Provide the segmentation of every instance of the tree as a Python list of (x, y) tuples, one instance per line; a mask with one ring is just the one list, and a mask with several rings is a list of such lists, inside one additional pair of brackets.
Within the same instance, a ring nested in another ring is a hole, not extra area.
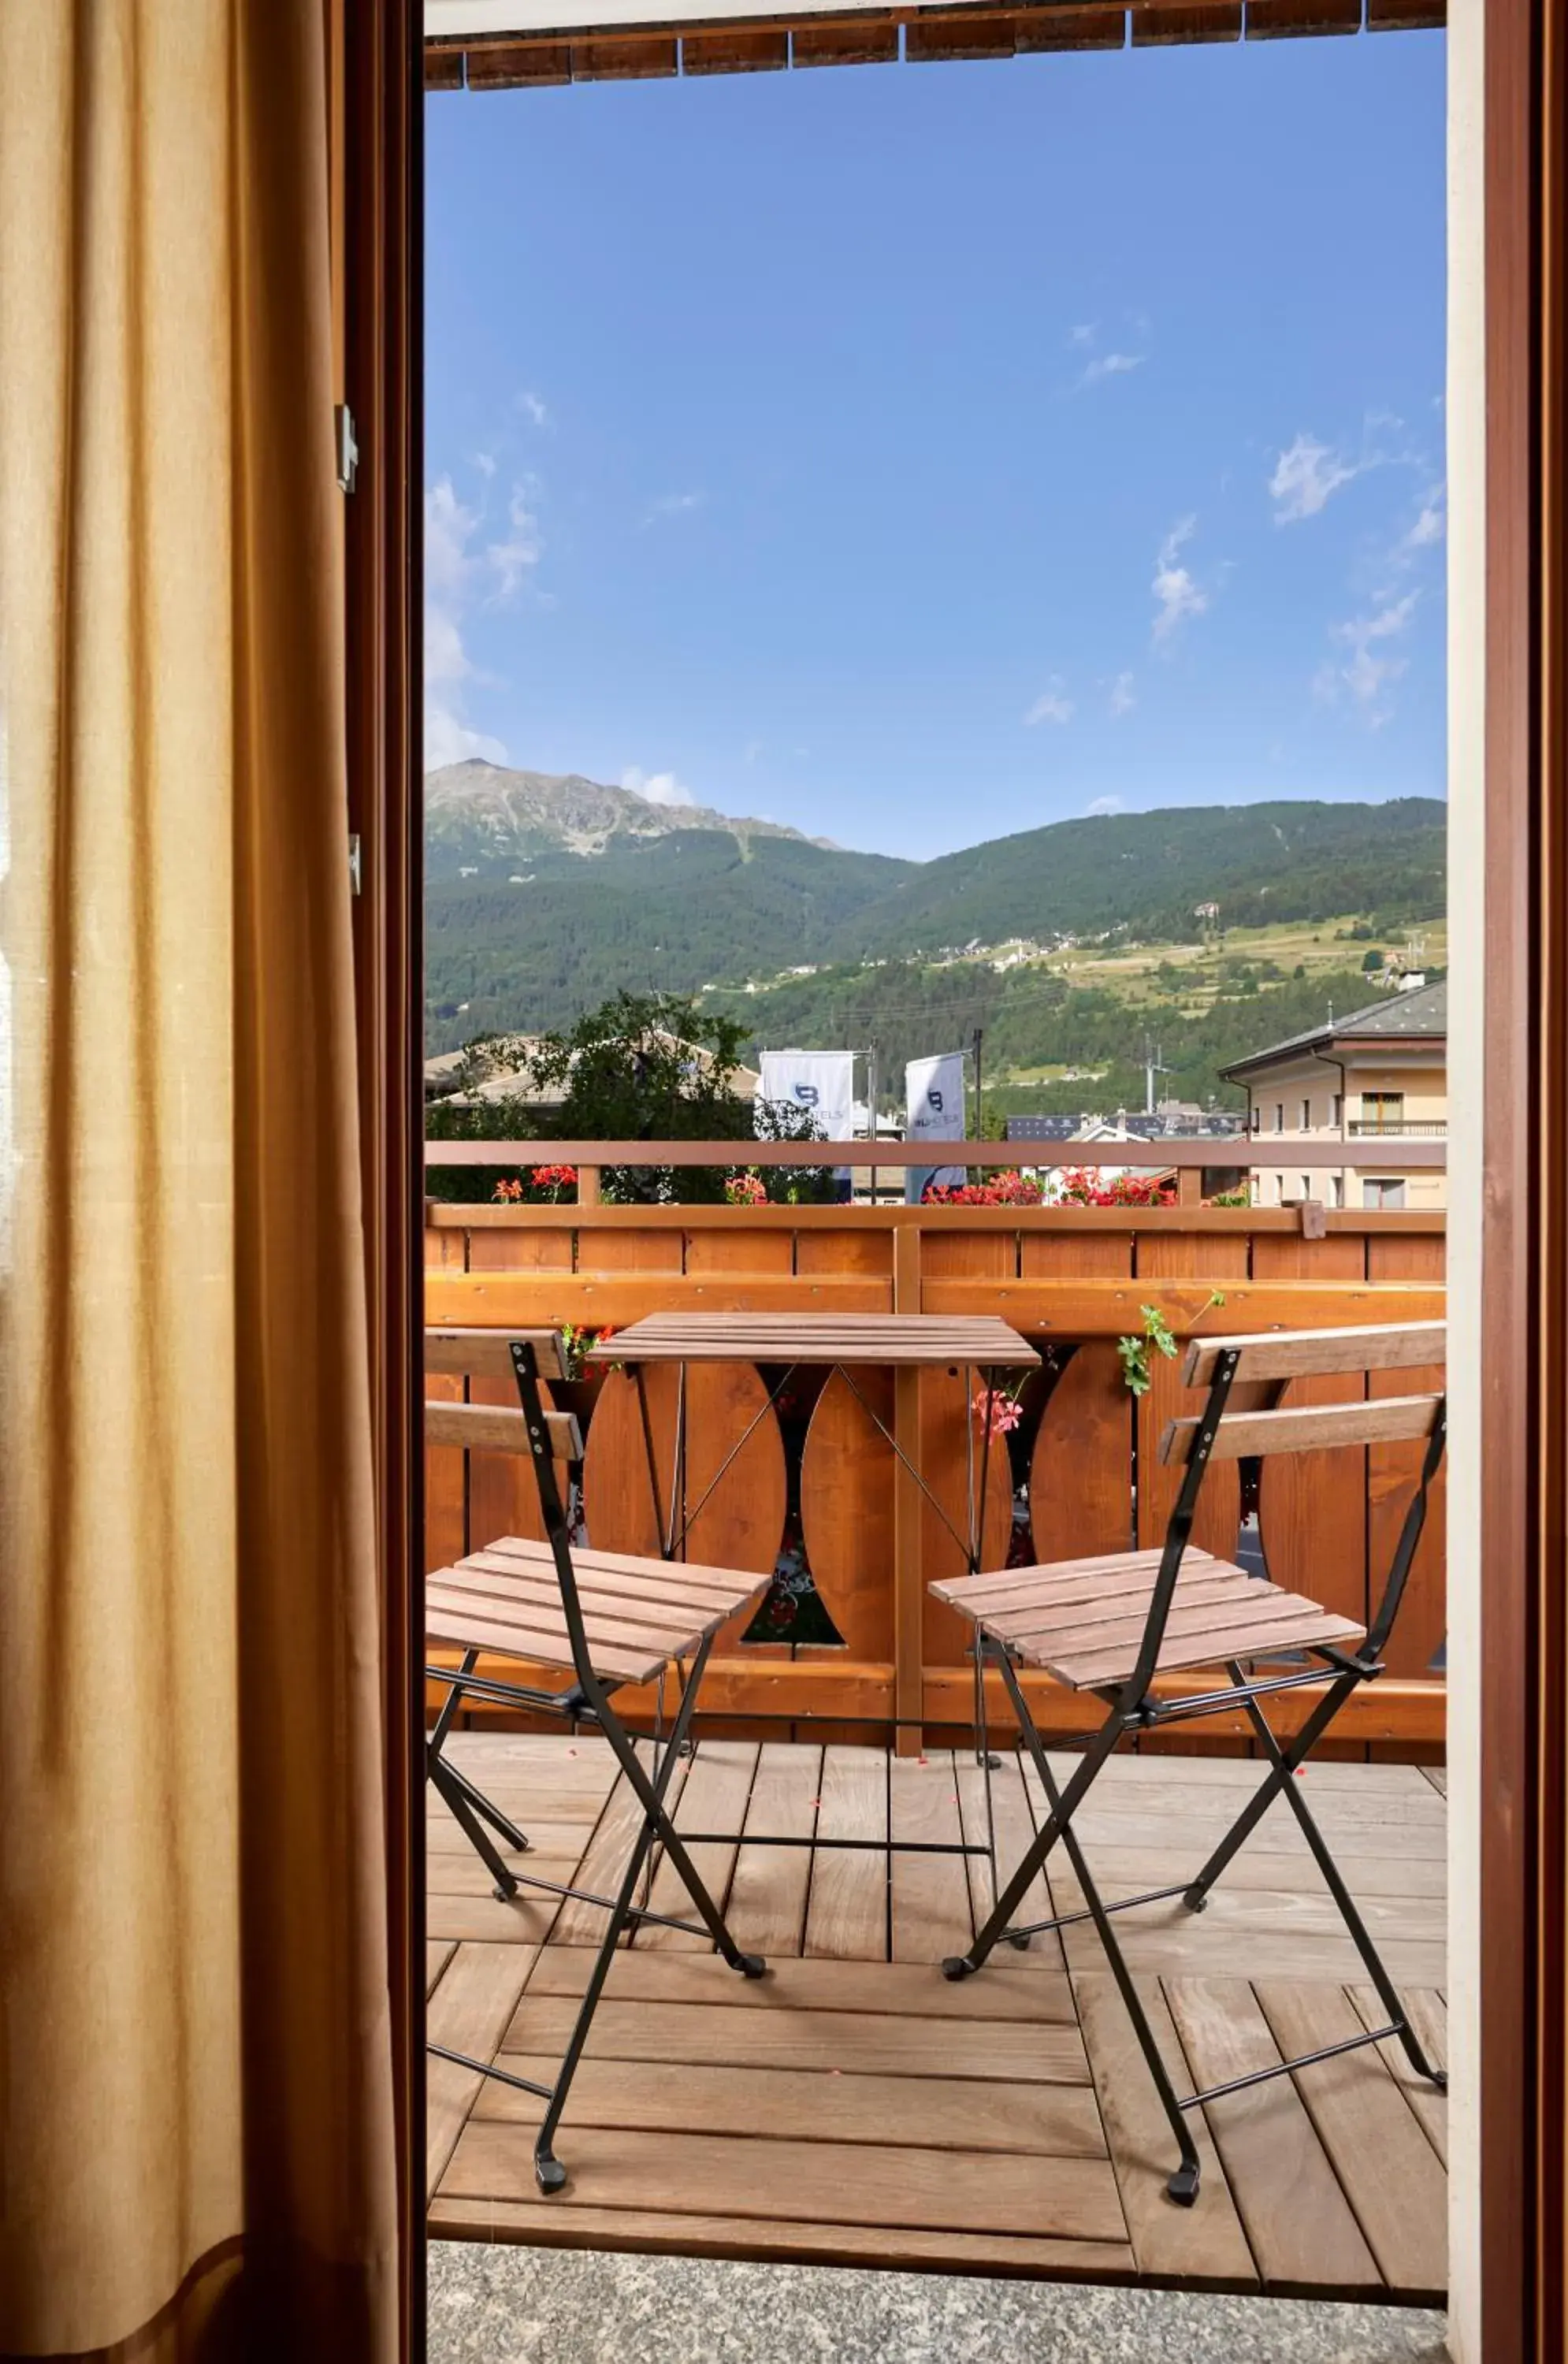
[[(597, 1142), (673, 1140), (754, 1142), (758, 1138), (813, 1140), (818, 1137), (807, 1111), (767, 1109), (759, 1127), (755, 1102), (732, 1089), (747, 1030), (732, 1018), (701, 1011), (689, 997), (621, 990), (565, 1030), (543, 1034), (536, 1043), (491, 1038), (465, 1053), (461, 1073), (467, 1082), (516, 1064), (526, 1090), (516, 1098), (428, 1112), (431, 1137)], [(610, 1166), (603, 1174), (604, 1195), (614, 1202), (721, 1202), (729, 1168)], [(830, 1168), (770, 1169), (762, 1177), (770, 1198), (783, 1199), (830, 1196)], [(475, 1195), (490, 1198), (502, 1169), (473, 1169)]]
[(1372, 948), (1364, 954), (1362, 965), (1362, 972), (1371, 975), (1381, 971), (1384, 965), (1384, 953), (1376, 948)]

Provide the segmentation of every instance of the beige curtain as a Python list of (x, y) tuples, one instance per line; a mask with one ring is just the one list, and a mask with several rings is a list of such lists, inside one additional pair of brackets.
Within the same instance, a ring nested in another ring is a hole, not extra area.
[(382, 1741), (346, 848), (339, 500), (332, 461), (327, 90), (323, 0), (0, 0), (0, 2355), (389, 2359), (396, 2353), (394, 2158), (381, 1795)]

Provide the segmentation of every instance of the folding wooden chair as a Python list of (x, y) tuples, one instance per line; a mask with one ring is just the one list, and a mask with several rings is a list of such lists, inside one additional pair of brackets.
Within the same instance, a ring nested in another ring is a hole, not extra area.
[[(556, 1464), (581, 1458), (576, 1421), (543, 1405), (540, 1378), (565, 1377), (554, 1332), (428, 1331), (427, 1372), (515, 1378), (520, 1408), (436, 1402), (426, 1404), (427, 1442), (526, 1453), (535, 1472), (547, 1541), (504, 1538), (426, 1578), (427, 1638), (462, 1648), (460, 1667), (426, 1668), (449, 1692), (428, 1740), (428, 1776), (492, 1875), (498, 1899), (508, 1901), (522, 1884), (597, 1905), (609, 1918), (555, 2085), (546, 2086), (434, 2044), (432, 2053), (543, 2099), (547, 2106), (535, 2145), (535, 2175), (546, 2193), (562, 2188), (566, 2173), (553, 2154), (553, 2139), (619, 1938), (628, 1926), (653, 1920), (708, 1936), (730, 1967), (750, 1979), (762, 1976), (766, 1964), (738, 1948), (665, 1809), (665, 1798), (696, 1706), (700, 1681), (717, 1630), (766, 1589), (768, 1575), (573, 1549)], [(603, 1732), (644, 1814), (615, 1897), (604, 1897), (509, 1868), (490, 1833), (526, 1853), (527, 1836), (443, 1754), (453, 1719), (467, 1697), (591, 1723)], [(673, 1664), (681, 1683), (669, 1738), (656, 1742), (651, 1770), (644, 1766), (610, 1699), (619, 1686), (661, 1681)], [(701, 1925), (656, 1912), (633, 1900), (654, 1844), (661, 1845), (691, 1898)], [(553, 1690), (477, 1674), (481, 1652), (512, 1656), (563, 1671), (571, 1680)]]
[[(1200, 2162), (1184, 2113), (1205, 2102), (1339, 2053), (1397, 2036), (1415, 2072), (1442, 2088), (1447, 2076), (1430, 2064), (1294, 1775), (1354, 1691), (1377, 1678), (1421, 1533), (1445, 1439), (1445, 1399), (1434, 1392), (1282, 1408), (1280, 1399), (1293, 1377), (1416, 1368), (1443, 1359), (1444, 1324), (1422, 1321), (1393, 1327), (1261, 1334), (1195, 1342), (1183, 1369), (1185, 1384), (1208, 1388), (1202, 1413), (1168, 1423), (1159, 1457), (1184, 1472), (1162, 1548), (939, 1581), (931, 1591), (975, 1622), (977, 1656), (993, 1651), (1048, 1801), (1049, 1814), (968, 1952), (942, 1963), (944, 1976), (957, 1980), (977, 1970), (1001, 1938), (1021, 1942), (1037, 1931), (1093, 1920), (1177, 2143), (1181, 2162), (1166, 2186), (1173, 2200), (1190, 2205), (1197, 2197)], [(1182, 2100), (1175, 2094), (1112, 1925), (1113, 1914), (1179, 1895), (1194, 1912), (1269, 1808), (1283, 1796), (1296, 1817), (1387, 2014), (1386, 2025)], [(1195, 1506), (1210, 1461), (1395, 1442), (1424, 1439), (1426, 1450), (1377, 1610), (1369, 1629), (1188, 1545)], [(1108, 1903), (1100, 1898), (1072, 1823), (1097, 1774), (1123, 1734), (1238, 1709), (1244, 1709), (1271, 1767), (1259, 1790), (1195, 1879)], [(1099, 1694), (1107, 1712), (1070, 1779), (1059, 1788), (1017, 1672), (1018, 1664), (1042, 1667), (1069, 1689)], [(1016, 1929), (1012, 1917), (1058, 1841), (1065, 1848), (1086, 1909)], [(1277, 1741), (1258, 1701), (1266, 1695), (1327, 1680), (1327, 1687), (1288, 1745)], [(1229, 1685), (1174, 1696), (1154, 1687), (1156, 1675), (1224, 1663)], [(1255, 1663), (1283, 1655), (1312, 1658), (1312, 1666), (1260, 1677)]]

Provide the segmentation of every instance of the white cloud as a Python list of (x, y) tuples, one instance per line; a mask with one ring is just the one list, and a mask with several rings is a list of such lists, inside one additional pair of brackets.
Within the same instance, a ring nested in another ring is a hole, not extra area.
[(1086, 348), (1093, 345), (1096, 333), (1095, 324), (1078, 324), (1070, 329), (1067, 340), (1069, 346), (1078, 348)]
[(1334, 493), (1376, 462), (1352, 462), (1304, 431), (1278, 457), (1267, 488), (1275, 505), (1275, 523), (1281, 525), (1299, 521), (1318, 514)]
[(492, 597), (497, 601), (509, 599), (541, 556), (543, 546), (537, 518), (528, 507), (526, 486), (515, 485), (508, 504), (509, 536), (485, 545), (482, 559), (494, 583)]
[(495, 453), (487, 451), (474, 452), (473, 464), (487, 480), (494, 477), (496, 471), (497, 462)]
[(543, 429), (550, 424), (550, 415), (543, 399), (533, 390), (523, 389), (516, 396), (516, 407), (536, 427)]
[(669, 807), (693, 807), (699, 800), (671, 771), (649, 775), (637, 765), (623, 770), (620, 784), (623, 788), (654, 805)]
[(465, 714), (466, 685), (477, 676), (463, 640), (467, 619), (476, 606), (509, 602), (540, 557), (543, 545), (526, 484), (515, 484), (508, 503), (506, 532), (486, 541), (484, 507), (463, 503), (447, 474), (427, 489), (425, 507), (425, 759), (428, 769), (476, 755), (499, 764), (507, 759), (502, 741), (471, 728)]
[(645, 528), (661, 520), (689, 513), (702, 507), (706, 500), (706, 495), (701, 490), (659, 496), (650, 503), (640, 523)]
[(1445, 537), (1446, 526), (1445, 488), (1440, 484), (1425, 496), (1418, 517), (1400, 544), (1401, 552), (1410, 553), (1440, 543)]
[(1314, 684), (1318, 696), (1332, 704), (1348, 696), (1373, 729), (1381, 728), (1394, 710), (1385, 693), (1407, 669), (1407, 660), (1388, 646), (1404, 637), (1421, 594), (1414, 590), (1369, 615), (1330, 627), (1330, 635), (1348, 654), (1321, 667)]
[(424, 730), (424, 765), (428, 772), (476, 758), (504, 766), (508, 762), (508, 752), (504, 742), (491, 736), (470, 729), (458, 719), (450, 703), (427, 699)]
[(1095, 799), (1086, 808), (1086, 817), (1108, 817), (1119, 813), (1124, 809), (1123, 801), (1118, 796), (1107, 795)]
[(1147, 356), (1113, 351), (1090, 361), (1077, 382), (1081, 390), (1113, 376), (1130, 373), (1141, 366)]
[(1134, 676), (1130, 671), (1125, 670), (1116, 675), (1111, 685), (1107, 709), (1113, 718), (1119, 718), (1135, 707)]
[(1038, 697), (1023, 718), (1026, 727), (1048, 721), (1062, 726), (1071, 720), (1075, 709), (1073, 702), (1065, 694), (1065, 685), (1061, 675), (1052, 675), (1045, 691)]
[(1190, 515), (1177, 522), (1165, 538), (1158, 553), (1152, 585), (1156, 607), (1152, 638), (1157, 646), (1168, 642), (1184, 619), (1205, 613), (1209, 606), (1208, 594), (1200, 587), (1187, 568), (1178, 563), (1178, 554), (1195, 530), (1196, 516)]

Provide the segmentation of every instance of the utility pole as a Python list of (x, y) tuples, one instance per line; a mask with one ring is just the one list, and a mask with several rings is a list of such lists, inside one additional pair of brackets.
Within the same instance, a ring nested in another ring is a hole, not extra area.
[(973, 1029), (972, 1046), (973, 1068), (975, 1105), (974, 1137), (977, 1141), (983, 1137), (984, 1118), (982, 1055), (984, 1034), (984, 1029), (978, 1025)]
[(1151, 1043), (1146, 1036), (1145, 1048), (1146, 1094), (1146, 1114), (1152, 1116), (1155, 1112), (1155, 1076), (1172, 1072), (1162, 1065), (1160, 1045)]
[[(868, 1136), (873, 1146), (878, 1137), (878, 1077), (879, 1044), (873, 1040), (870, 1045), (867, 1054)], [(878, 1168), (873, 1159), (870, 1167), (871, 1201), (873, 1207), (878, 1203)]]

